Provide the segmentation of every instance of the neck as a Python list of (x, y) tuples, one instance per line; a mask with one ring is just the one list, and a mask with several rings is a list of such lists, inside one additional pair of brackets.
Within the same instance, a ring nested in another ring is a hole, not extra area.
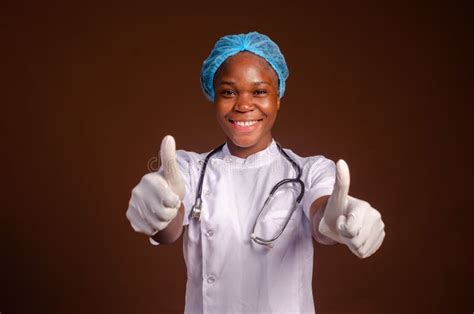
[(227, 145), (230, 153), (234, 156), (241, 158), (246, 158), (249, 156), (265, 149), (272, 143), (272, 137), (270, 137), (269, 140), (263, 141), (262, 142), (252, 146), (246, 147), (242, 147), (235, 145), (229, 138), (227, 141)]

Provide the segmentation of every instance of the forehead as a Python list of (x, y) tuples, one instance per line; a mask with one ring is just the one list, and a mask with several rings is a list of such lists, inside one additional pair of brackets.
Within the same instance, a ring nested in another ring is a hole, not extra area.
[(224, 76), (238, 76), (242, 74), (251, 74), (262, 76), (263, 79), (267, 79), (273, 81), (277, 80), (277, 76), (276, 73), (267, 61), (261, 57), (254, 54), (250, 52), (244, 51), (230, 57), (221, 65), (216, 73), (216, 78)]

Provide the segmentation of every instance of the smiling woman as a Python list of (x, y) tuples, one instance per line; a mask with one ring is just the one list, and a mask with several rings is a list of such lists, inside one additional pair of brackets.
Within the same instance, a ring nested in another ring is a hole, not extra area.
[(278, 92), (278, 79), (275, 72), (264, 59), (250, 52), (241, 52), (226, 60), (217, 72), (214, 80), (216, 116), (219, 124), (228, 138), (229, 149), (232, 154), (241, 158), (245, 158), (267, 147), (272, 142), (272, 127), (275, 122), (280, 104)]
[(215, 107), (216, 117), (226, 137), (226, 143), (209, 152), (201, 154), (176, 149), (174, 138), (168, 135), (163, 139), (161, 150), (162, 167), (158, 172), (147, 174), (133, 190), (127, 215), (134, 230), (149, 235), (153, 244), (175, 242), (184, 231), (184, 256), (187, 268), (186, 313), (315, 313), (312, 291), (313, 238), (324, 244), (344, 243), (359, 257), (371, 256), (380, 246), (385, 235), (380, 213), (365, 202), (348, 195), (349, 173), (347, 165), (342, 161), (337, 164), (322, 156), (301, 157), (289, 149), (284, 149), (272, 138), (272, 128), (276, 120), (288, 75), (286, 62), (277, 45), (267, 36), (253, 32), (246, 34), (224, 36), (218, 41), (203, 65), (201, 72), (202, 90)]

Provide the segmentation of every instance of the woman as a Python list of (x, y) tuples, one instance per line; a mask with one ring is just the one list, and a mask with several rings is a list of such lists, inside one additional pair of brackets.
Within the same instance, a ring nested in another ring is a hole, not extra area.
[(314, 313), (314, 306), (311, 286), (313, 259), (313, 238), (324, 244), (344, 243), (356, 255), (363, 258), (372, 255), (380, 246), (385, 235), (380, 213), (365, 202), (348, 195), (349, 173), (347, 165), (341, 160), (337, 165), (322, 156), (304, 158), (287, 149), (283, 149), (274, 141), (271, 133), (285, 90), (285, 81), (289, 74), (285, 61), (277, 45), (267, 36), (254, 32), (246, 34), (225, 36), (218, 41), (203, 65), (201, 75), (202, 89), (215, 106), (217, 119), (227, 138), (226, 144), (206, 154), (183, 151), (176, 152), (174, 139), (170, 136), (164, 137), (161, 148), (162, 167), (159, 172), (147, 174), (133, 190), (127, 215), (134, 230), (150, 236), (152, 243), (173, 243), (184, 232), (184, 254), (188, 273), (185, 313)]

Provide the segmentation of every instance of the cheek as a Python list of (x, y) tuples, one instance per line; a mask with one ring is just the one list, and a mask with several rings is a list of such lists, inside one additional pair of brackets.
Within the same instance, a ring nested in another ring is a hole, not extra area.
[(217, 102), (213, 105), (215, 105), (215, 113), (217, 118), (221, 117), (225, 115), (225, 112), (223, 104), (221, 102)]
[(226, 116), (228, 113), (227, 109), (226, 111), (227, 106), (225, 104), (221, 103), (215, 103), (215, 117), (217, 120), (219, 124), (219, 125), (224, 126), (225, 122), (226, 122)]
[(260, 106), (260, 110), (269, 118), (275, 118), (277, 114), (278, 110), (278, 102), (272, 99), (261, 104)]

